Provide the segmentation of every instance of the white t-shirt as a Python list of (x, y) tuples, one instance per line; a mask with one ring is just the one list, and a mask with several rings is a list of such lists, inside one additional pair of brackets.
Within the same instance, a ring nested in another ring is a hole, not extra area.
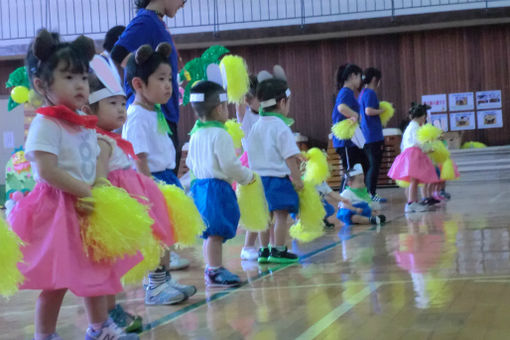
[(123, 128), (122, 137), (132, 143), (136, 155), (143, 153), (147, 154), (149, 168), (151, 172), (160, 172), (169, 169), (175, 169), (176, 165), (175, 159), (177, 154), (171, 138), (165, 133), (158, 132), (157, 111), (150, 111), (138, 105), (129, 105), (127, 113), (127, 121)]
[(417, 139), (417, 132), (420, 127), (418, 123), (414, 121), (411, 121), (405, 130), (402, 140), (401, 145), (401, 151), (403, 151), (408, 148), (415, 146), (419, 146), (419, 143)]
[(108, 136), (102, 134), (98, 134), (98, 140), (102, 140), (109, 144), (112, 149), (112, 152), (109, 160), (108, 169), (109, 172), (120, 169), (127, 169), (134, 168), (134, 164), (131, 158), (117, 145), (116, 141)]
[[(100, 151), (97, 141), (96, 131), (92, 129), (87, 129), (62, 120), (37, 114), (30, 126), (25, 147), (26, 158), (31, 162), (35, 181), (41, 181), (33, 153), (35, 151), (44, 151), (58, 156), (58, 167), (64, 170), (74, 178), (82, 181), (90, 185), (94, 183), (96, 175), (96, 168), (97, 158)], [(84, 115), (81, 111), (79, 115)]]
[(333, 191), (325, 181), (315, 187), (322, 199), (323, 198), (324, 198)]
[[(368, 203), (372, 210), (380, 210), (381, 208), (380, 204), (377, 202), (367, 202), (359, 197), (352, 191), (348, 188), (347, 188), (340, 194), (342, 198), (349, 200), (353, 206), (354, 205), (360, 203)], [(341, 208), (346, 208), (343, 202), (341, 202), (340, 205)]]
[(236, 156), (232, 138), (224, 129), (217, 127), (208, 127), (197, 130), (191, 137), (186, 163), (197, 179), (209, 179), (214, 178), (224, 180), (229, 182), (233, 180), (243, 185), (250, 183), (254, 175), (251, 170), (242, 166), (239, 160)]
[[(258, 120), (260, 116), (259, 115), (252, 112), (251, 108), (247, 105), (245, 114), (243, 119), (241, 123), (241, 128), (246, 136), (242, 139), (242, 141), (243, 148), (246, 152), (247, 148), (247, 141), (250, 133), (253, 126)], [(237, 111), (236, 114), (238, 121), (240, 121), (239, 113)]]
[(284, 177), (291, 173), (285, 161), (292, 156), (299, 154), (300, 151), (296, 143), (295, 138), (291, 130), (280, 118), (271, 116), (261, 116), (258, 121), (254, 124), (248, 139), (248, 147), (247, 149), (250, 168), (261, 176)]

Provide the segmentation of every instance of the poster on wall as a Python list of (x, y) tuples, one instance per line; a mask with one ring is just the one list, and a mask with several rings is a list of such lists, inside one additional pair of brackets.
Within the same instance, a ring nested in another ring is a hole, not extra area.
[(438, 94), (434, 95), (423, 95), (422, 98), (422, 104), (426, 104), (430, 106), (431, 107), (430, 112), (434, 113), (437, 112), (446, 112), (447, 110), (447, 99), (446, 94)]
[(502, 108), (502, 103), (501, 92), (499, 89), (494, 91), (482, 91), (476, 92), (476, 105), (478, 110), (489, 109)]
[(464, 93), (455, 93), (449, 94), (449, 110), (452, 111), (465, 111), (474, 110), (475, 106), (474, 103), (474, 93), (472, 92), (466, 92)]
[(475, 116), (475, 112), (464, 112), (460, 113), (451, 113), (450, 116), (450, 130), (452, 131), (469, 130), (474, 130), (476, 127)]
[(428, 122), (429, 122), (433, 125), (443, 130), (444, 132), (448, 132), (448, 114), (429, 114), (428, 118)]
[(502, 110), (488, 110), (484, 111), (478, 111), (477, 114), (478, 128), (480, 129), (497, 128), (502, 128), (503, 126), (502, 115)]

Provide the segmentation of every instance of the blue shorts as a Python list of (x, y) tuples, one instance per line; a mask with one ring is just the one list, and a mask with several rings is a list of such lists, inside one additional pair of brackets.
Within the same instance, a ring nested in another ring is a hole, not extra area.
[[(337, 217), (337, 218), (345, 224), (347, 225), (351, 225), (352, 223), (352, 216), (354, 215), (359, 215), (350, 209), (342, 208), (338, 210)], [(358, 214), (369, 218), (372, 216), (372, 210), (369, 205), (369, 204), (365, 202), (360, 202), (362, 203), (357, 203), (352, 206), (354, 207), (363, 209), (362, 214)]]
[(183, 189), (182, 185), (172, 169), (167, 169), (166, 170), (159, 172), (153, 172), (151, 173), (156, 179), (164, 182), (167, 184), (171, 185), (175, 185), (182, 189)]
[(222, 236), (224, 241), (235, 237), (240, 217), (240, 212), (236, 196), (230, 184), (224, 180), (214, 179), (198, 179), (193, 182), (191, 189), (192, 196), (206, 226), (206, 229), (202, 235), (202, 238), (206, 239), (210, 236)]
[(298, 213), (299, 209), (299, 198), (289, 178), (290, 177), (276, 177), (265, 176), (261, 177), (268, 206), (270, 212), (278, 210), (288, 211), (290, 213)]

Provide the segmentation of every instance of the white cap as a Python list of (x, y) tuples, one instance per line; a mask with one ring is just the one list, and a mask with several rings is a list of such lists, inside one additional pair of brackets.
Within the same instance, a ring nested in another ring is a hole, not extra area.
[(362, 174), (363, 174), (363, 169), (361, 165), (362, 164), (356, 163), (352, 168), (348, 170), (348, 176), (352, 177), (355, 176)]

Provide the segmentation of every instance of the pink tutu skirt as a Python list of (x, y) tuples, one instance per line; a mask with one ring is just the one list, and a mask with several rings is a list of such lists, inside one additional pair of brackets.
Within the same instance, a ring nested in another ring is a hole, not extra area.
[(97, 263), (88, 258), (84, 251), (80, 234), (80, 226), (79, 217), (75, 209), (76, 198), (72, 195), (52, 187), (44, 183), (38, 183), (33, 190), (14, 207), (8, 219), (13, 229), (19, 236), (24, 243), (22, 250), (24, 257), (23, 263), (19, 264), (19, 268), (26, 279), (20, 289), (28, 289), (47, 290), (70, 289), (75, 295), (84, 297), (116, 294), (124, 290), (119, 279), (144, 258), (141, 254), (124, 259), (114, 263)]
[(395, 159), (388, 173), (388, 177), (397, 180), (409, 182), (414, 179), (421, 183), (435, 183), (439, 181), (439, 178), (432, 162), (428, 156), (418, 147), (411, 147), (406, 149), (399, 155)]
[(154, 180), (144, 175), (139, 173), (132, 169), (120, 169), (109, 172), (108, 179), (113, 185), (124, 189), (141, 203), (150, 205), (150, 209), (149, 213), (151, 217), (155, 222), (152, 227), (154, 236), (161, 240), (165, 245), (170, 246), (175, 243), (173, 228), (169, 217), (165, 199)]

